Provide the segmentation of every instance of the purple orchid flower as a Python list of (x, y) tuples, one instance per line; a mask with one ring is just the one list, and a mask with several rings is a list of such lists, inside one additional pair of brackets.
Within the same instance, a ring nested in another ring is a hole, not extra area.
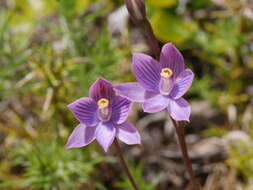
[(135, 144), (140, 144), (140, 136), (138, 132), (135, 128), (131, 123), (127, 121), (128, 114), (132, 103), (125, 98), (116, 95), (114, 90), (112, 84), (103, 78), (99, 78), (89, 89), (89, 97), (81, 98), (68, 105), (68, 107), (80, 123), (74, 130), (70, 136), (67, 143), (66, 148), (73, 148), (82, 147), (87, 145), (96, 139), (106, 152), (116, 137), (125, 143), (130, 145)]
[(189, 105), (186, 100), (182, 97), (187, 91), (191, 85), (193, 80), (194, 76), (193, 72), (189, 69), (185, 69), (184, 59), (182, 55), (172, 43), (168, 43), (163, 46), (160, 56), (160, 62), (145, 54), (139, 53), (135, 53), (133, 56), (133, 62), (132, 69), (136, 77), (138, 82), (133, 82), (120, 84), (115, 86), (115, 90), (122, 96), (125, 97), (134, 102), (141, 102), (144, 112), (153, 113), (160, 111), (166, 108), (173, 119), (179, 121), (184, 120), (189, 121), (190, 114), (191, 110)]

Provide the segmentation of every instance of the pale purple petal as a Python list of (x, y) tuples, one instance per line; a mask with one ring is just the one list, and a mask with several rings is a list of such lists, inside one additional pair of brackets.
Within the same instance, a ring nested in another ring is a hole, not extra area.
[(173, 88), (170, 95), (173, 99), (177, 99), (183, 96), (187, 91), (190, 87), (192, 83), (194, 76), (193, 72), (189, 69), (185, 69), (187, 70), (182, 71), (179, 75), (176, 80)]
[(184, 60), (182, 55), (176, 47), (171, 43), (168, 43), (163, 46), (160, 57), (160, 61), (162, 68), (169, 68), (173, 71), (174, 75), (172, 76), (177, 77), (184, 69)]
[(96, 102), (102, 98), (106, 98), (106, 99), (110, 100), (115, 96), (115, 92), (114, 92), (112, 84), (108, 81), (103, 78), (100, 77), (92, 84), (89, 90), (89, 97), (96, 101)]
[(151, 91), (158, 91), (158, 87), (160, 78), (160, 69), (161, 71), (160, 65), (157, 61), (150, 56), (140, 53), (137, 53), (133, 54), (133, 64), (132, 68), (137, 80), (146, 90)]
[(136, 144), (140, 144), (141, 143), (140, 140), (140, 136), (138, 132), (134, 126), (132, 126), (134, 125), (128, 122), (126, 122), (118, 126), (117, 135), (118, 138), (123, 142), (130, 145)]
[(96, 139), (100, 145), (101, 145), (105, 152), (107, 152), (109, 147), (112, 143), (114, 140), (116, 134), (116, 130), (112, 123), (111, 122), (103, 123), (101, 121), (97, 127), (96, 131), (95, 132)]
[(85, 146), (92, 142), (95, 138), (95, 133), (96, 127), (87, 127), (87, 126), (83, 124), (79, 124), (73, 131), (71, 135), (69, 137), (66, 146), (64, 147), (68, 149), (73, 148), (77, 148)]
[(88, 126), (93, 126), (97, 125), (98, 121), (96, 110), (97, 112), (97, 105), (95, 101), (90, 98), (84, 97), (85, 98), (81, 98), (68, 105), (68, 107), (77, 119), (82, 123), (83, 123)]
[(177, 121), (188, 121), (189, 123), (189, 119), (191, 111), (191, 110), (190, 106), (186, 100), (182, 98), (179, 99), (175, 100), (173, 100), (171, 99), (168, 107), (168, 111), (172, 118)]
[(121, 124), (126, 121), (126, 120), (128, 116), (129, 111), (132, 104), (129, 100), (120, 96), (117, 96), (113, 98), (112, 103), (112, 113), (111, 120), (115, 123), (117, 124)]
[(160, 111), (164, 109), (168, 106), (169, 102), (169, 98), (162, 96), (164, 95), (158, 94), (160, 95), (157, 95), (152, 98), (148, 99), (142, 104), (143, 110), (145, 112), (151, 113), (155, 113)]
[(157, 94), (156, 92), (147, 91), (137, 82), (128, 82), (130, 83), (125, 83), (119, 84), (114, 86), (114, 88), (121, 96), (126, 98), (133, 102), (143, 102), (148, 98), (150, 98)]

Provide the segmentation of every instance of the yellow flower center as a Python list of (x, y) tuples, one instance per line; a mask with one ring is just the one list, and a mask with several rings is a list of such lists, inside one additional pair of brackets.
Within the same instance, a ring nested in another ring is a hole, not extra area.
[(101, 98), (97, 103), (98, 107), (101, 109), (107, 108), (109, 105), (109, 100), (105, 98)]
[(160, 74), (161, 76), (167, 79), (169, 79), (173, 74), (172, 70), (169, 68), (163, 68)]

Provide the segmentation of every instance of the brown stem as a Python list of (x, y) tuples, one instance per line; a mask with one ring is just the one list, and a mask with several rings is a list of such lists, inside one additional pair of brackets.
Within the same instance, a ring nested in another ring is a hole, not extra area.
[(120, 146), (117, 140), (118, 139), (115, 139), (114, 144), (116, 151), (117, 155), (119, 158), (119, 160), (127, 176), (131, 183), (131, 186), (132, 184), (134, 190), (138, 190), (138, 187), (133, 177), (130, 172), (126, 163), (123, 156)]
[(153, 52), (156, 59), (159, 60), (160, 53), (160, 49), (159, 44), (154, 34), (152, 27), (150, 23), (146, 18), (143, 22), (142, 26), (143, 26), (142, 28), (147, 38), (151, 51)]
[[(158, 41), (155, 36), (151, 25), (146, 16), (145, 5), (145, 4), (144, 0), (125, 0), (127, 7), (129, 13), (133, 21), (141, 27), (144, 33), (147, 38), (150, 49), (153, 53), (154, 54), (156, 59), (159, 60), (160, 52), (159, 44)], [(184, 127), (185, 126), (181, 125), (171, 118), (173, 122), (179, 141), (180, 147), (182, 152), (184, 164), (188, 173), (190, 177), (192, 188), (193, 186), (193, 190), (200, 190), (201, 188), (196, 178), (195, 177), (194, 172), (192, 168), (190, 159), (189, 159), (187, 147), (185, 140)]]
[(193, 190), (199, 190), (201, 189), (200, 185), (197, 180), (195, 176), (194, 172), (192, 168), (191, 162), (189, 157), (186, 143), (185, 138), (184, 126), (171, 118), (175, 127), (179, 142), (179, 143), (183, 157), (183, 161), (187, 171), (190, 177), (190, 179), (192, 187)]
[(143, 30), (143, 32), (147, 38), (147, 41), (149, 45), (151, 51), (153, 52), (156, 59), (159, 59), (160, 51), (159, 43), (158, 42), (155, 36), (151, 25), (149, 21), (146, 16), (146, 12), (145, 1), (143, 0), (125, 0), (125, 3), (130, 16), (133, 22)]
[[(187, 147), (185, 140), (184, 127), (171, 118), (173, 122), (174, 126), (176, 130), (179, 141), (180, 146), (183, 157), (183, 161), (187, 171), (190, 177), (191, 185), (193, 186), (193, 190), (199, 190), (201, 189), (199, 184), (196, 178), (195, 177), (194, 172), (192, 168), (190, 159), (189, 159)], [(146, 20), (143, 25), (145, 26), (143, 28), (148, 39), (150, 48), (153, 52), (157, 60), (159, 60), (160, 52), (160, 50), (158, 42), (154, 34), (151, 26), (148, 20), (146, 18)]]

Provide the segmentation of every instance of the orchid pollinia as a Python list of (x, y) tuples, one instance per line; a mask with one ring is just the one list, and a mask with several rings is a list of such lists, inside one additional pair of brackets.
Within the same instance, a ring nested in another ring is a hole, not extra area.
[[(123, 142), (127, 144), (140, 144), (140, 135), (133, 125), (127, 121), (128, 113), (133, 102), (141, 102), (144, 112), (153, 113), (166, 109), (174, 120), (179, 121), (184, 120), (189, 122), (190, 111), (190, 107), (186, 100), (182, 97), (188, 90), (192, 83), (194, 75), (190, 69), (185, 69), (184, 61), (183, 57), (173, 44), (168, 43), (163, 46), (161, 53), (159, 62), (146, 54), (136, 53), (133, 56), (132, 68), (138, 82), (123, 83), (114, 86), (106, 80), (100, 77), (90, 88), (88, 97), (81, 98), (68, 105), (68, 107), (80, 123), (74, 130), (70, 136), (67, 143), (66, 148), (73, 148), (85, 146), (96, 139), (106, 152), (116, 137)], [(117, 91), (120, 95), (116, 95)]]

